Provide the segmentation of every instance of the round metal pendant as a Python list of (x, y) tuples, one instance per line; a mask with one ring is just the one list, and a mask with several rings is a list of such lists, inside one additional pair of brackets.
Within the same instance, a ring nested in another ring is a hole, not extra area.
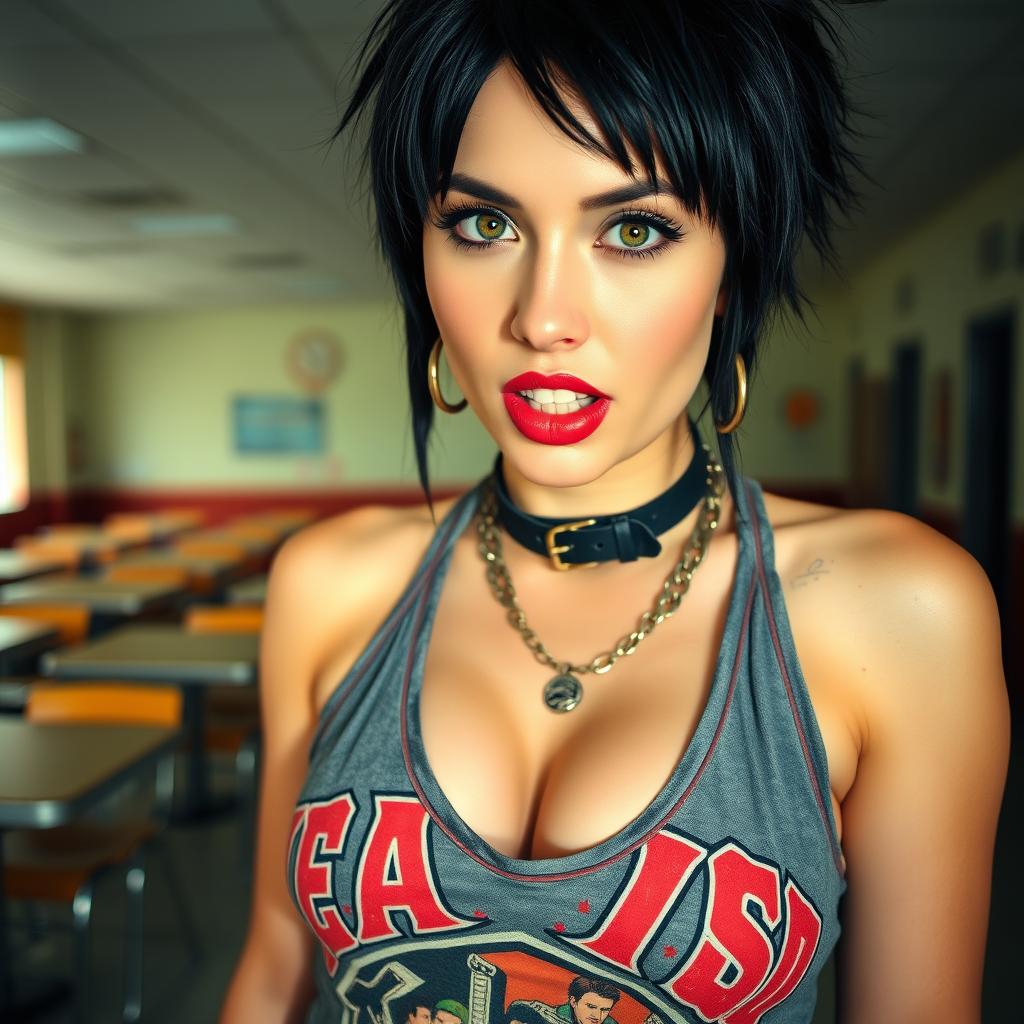
[(583, 695), (583, 688), (581, 682), (574, 676), (570, 674), (561, 674), (552, 678), (546, 685), (543, 692), (543, 699), (548, 708), (559, 713), (564, 713), (572, 710), (581, 702)]

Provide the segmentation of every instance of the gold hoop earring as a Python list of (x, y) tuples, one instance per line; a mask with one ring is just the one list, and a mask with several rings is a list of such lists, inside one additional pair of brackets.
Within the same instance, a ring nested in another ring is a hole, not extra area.
[(442, 345), (442, 341), (439, 335), (429, 355), (428, 366), (428, 389), (435, 405), (445, 413), (456, 414), (465, 408), (468, 403), (465, 398), (457, 404), (451, 404), (446, 401), (441, 393), (439, 381), (439, 367)]
[(737, 399), (736, 408), (732, 417), (728, 422), (722, 425), (715, 421), (716, 431), (721, 434), (731, 433), (739, 426), (744, 416), (747, 397), (747, 380), (745, 363), (741, 354), (737, 353), (735, 360), (735, 370), (737, 378)]

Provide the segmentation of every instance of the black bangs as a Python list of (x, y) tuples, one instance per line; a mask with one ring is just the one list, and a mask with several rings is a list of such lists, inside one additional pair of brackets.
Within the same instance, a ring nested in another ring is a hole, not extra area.
[[(712, 415), (722, 423), (730, 418), (737, 398), (736, 355), (741, 355), (753, 380), (760, 341), (774, 316), (787, 307), (802, 320), (807, 300), (796, 279), (795, 258), (805, 235), (825, 262), (838, 269), (831, 237), (835, 222), (858, 204), (851, 175), (865, 172), (849, 146), (851, 109), (841, 81), (842, 49), (830, 0), (489, 0), (391, 0), (372, 25), (359, 54), (360, 76), (336, 134), (370, 111), (370, 129), (362, 157), (369, 168), (380, 249), (395, 279), (405, 313), (408, 374), (418, 472), (428, 499), (427, 441), (435, 412), (426, 386), (427, 358), (438, 333), (426, 294), (422, 263), (422, 226), (434, 195), (447, 191), (463, 127), (478, 91), (501, 60), (508, 60), (552, 123), (581, 146), (614, 161), (627, 174), (656, 180), (658, 166), (690, 212), (721, 232), (726, 249), (727, 310), (715, 323), (705, 376)], [(731, 488), (737, 484), (733, 434), (719, 434), (719, 448)], [(599, 131), (595, 138), (571, 111), (573, 101), (583, 105)]]

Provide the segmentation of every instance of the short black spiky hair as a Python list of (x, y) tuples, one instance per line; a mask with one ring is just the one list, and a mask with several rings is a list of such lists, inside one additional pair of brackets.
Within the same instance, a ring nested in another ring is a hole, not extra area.
[[(427, 443), (435, 411), (426, 383), (428, 355), (438, 333), (426, 290), (422, 257), (422, 228), (432, 197), (447, 192), (463, 126), (479, 89), (500, 61), (508, 60), (551, 120), (579, 145), (614, 160), (628, 175), (637, 176), (626, 146), (638, 153), (647, 177), (654, 181), (657, 155), (687, 210), (721, 231), (726, 250), (727, 311), (715, 320), (705, 375), (713, 417), (721, 423), (731, 418), (737, 396), (734, 356), (741, 353), (752, 381), (759, 343), (771, 318), (787, 304), (802, 321), (807, 300), (796, 279), (795, 260), (805, 234), (825, 262), (837, 266), (831, 235), (836, 219), (858, 204), (851, 172), (864, 170), (848, 143), (852, 108), (842, 84), (843, 49), (830, 0), (391, 0), (370, 27), (357, 57), (358, 81), (334, 137), (370, 108), (372, 113), (363, 159), (369, 166), (380, 248), (395, 280), (404, 311), (408, 376), (418, 473), (429, 502)], [(604, 139), (591, 136), (565, 103), (567, 89), (590, 110)], [(733, 434), (719, 434), (719, 449), (731, 488), (737, 484)]]

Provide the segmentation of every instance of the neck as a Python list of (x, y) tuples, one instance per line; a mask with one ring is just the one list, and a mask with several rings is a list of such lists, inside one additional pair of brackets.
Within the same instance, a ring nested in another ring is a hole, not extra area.
[(532, 515), (559, 518), (599, 515), (612, 515), (648, 502), (664, 491), (676, 481), (691, 461), (695, 449), (685, 412), (672, 426), (647, 447), (611, 467), (597, 478), (587, 483), (569, 486), (550, 486), (536, 483), (528, 479), (507, 459), (502, 459), (503, 475), (509, 495), (517, 506)]

